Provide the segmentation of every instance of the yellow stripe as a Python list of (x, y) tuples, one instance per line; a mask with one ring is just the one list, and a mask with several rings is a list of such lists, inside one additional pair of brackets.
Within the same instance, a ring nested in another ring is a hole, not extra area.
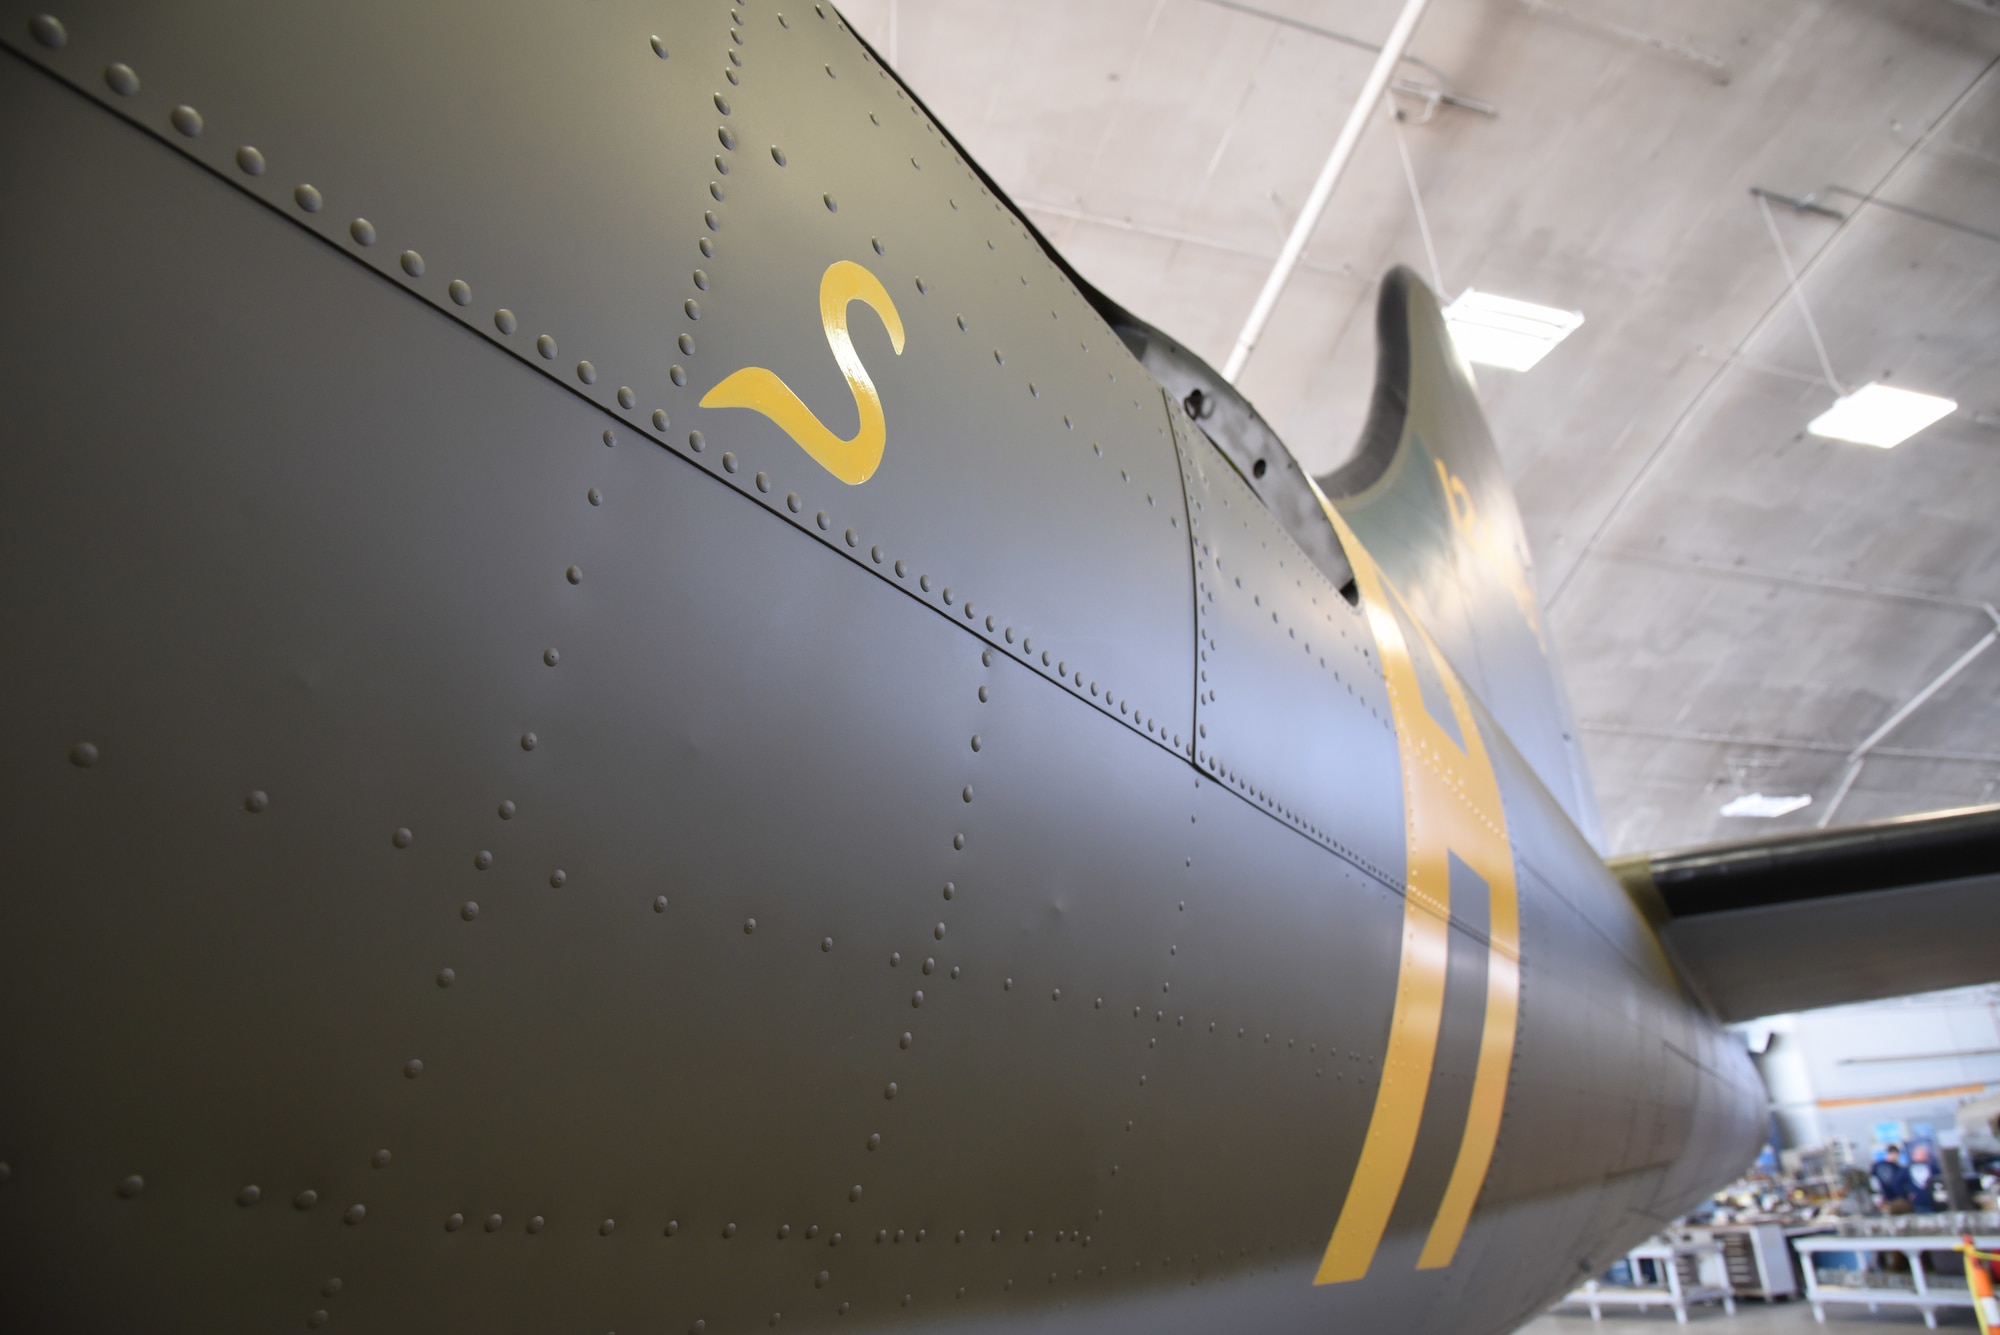
[[(1492, 889), (1493, 945), (1489, 952), (1485, 1019), (1468, 1116), (1454, 1170), (1434, 1224), (1418, 1262), (1418, 1269), (1442, 1268), (1451, 1262), (1466, 1230), (1477, 1195), (1483, 1185), (1497, 1143), (1511, 1063), (1518, 1016), (1519, 964), (1516, 950), (1502, 948), (1500, 929), (1501, 897), (1497, 885)], [(1510, 883), (1505, 913), (1508, 936), (1517, 936), (1518, 912)]]
[(1419, 1269), (1442, 1268), (1455, 1256), (1492, 1159), (1504, 1105), (1517, 1024), (1519, 989), (1519, 922), (1513, 859), (1493, 768), (1462, 687), (1413, 614), (1409, 618), (1448, 698), (1463, 750), (1425, 708), (1410, 649), (1392, 605), (1401, 600), (1333, 507), (1320, 499), (1347, 552), (1381, 660), (1396, 732), (1403, 779), (1408, 867), (1402, 956), (1383, 1076), (1359, 1163), (1314, 1283), (1336, 1283), (1362, 1278), (1373, 1261), (1408, 1171), (1428, 1093), (1442, 1013), (1449, 942), (1449, 861), (1454, 852), (1488, 886), (1490, 942), (1482, 1034), (1467, 1119), (1446, 1193), (1419, 1260)]
[(1409, 1165), (1428, 1090), (1444, 999), (1449, 928), (1413, 895), (1406, 899), (1402, 954), (1397, 995), (1381, 1083), (1356, 1173), (1314, 1282), (1325, 1285), (1364, 1277), (1382, 1238)]

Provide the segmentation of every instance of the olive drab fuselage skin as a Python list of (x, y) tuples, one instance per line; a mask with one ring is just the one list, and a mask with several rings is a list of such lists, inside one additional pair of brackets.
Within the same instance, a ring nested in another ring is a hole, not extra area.
[(0, 1323), (12, 1328), (666, 1330), (935, 1326), (988, 1330), (1506, 1330), (1736, 1171), (1759, 1139), (1761, 1097), (1742, 1051), (1684, 995), (1650, 930), (1494, 713), (1359, 503), (1327, 506), (1357, 578), (1337, 588), (830, 4), (191, 6), (82, 4), (0, 7), (6, 488), (0, 490), (8, 885), (0, 960)]

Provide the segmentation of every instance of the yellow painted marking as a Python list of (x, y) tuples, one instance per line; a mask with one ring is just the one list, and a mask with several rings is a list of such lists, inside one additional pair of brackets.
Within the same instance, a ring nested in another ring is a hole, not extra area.
[(1545, 656), (1547, 651), (1540, 620), (1540, 611), (1523, 562), (1507, 541), (1478, 513), (1464, 482), (1448, 470), (1443, 462), (1433, 460), (1447, 500), (1447, 508), (1454, 528), (1493, 570), (1507, 587)]
[(853, 486), (867, 481), (881, 464), (886, 442), (886, 422), (880, 397), (849, 336), (847, 321), (848, 306), (857, 300), (874, 310), (881, 319), (899, 356), (905, 344), (905, 331), (895, 305), (880, 281), (866, 267), (843, 259), (827, 267), (820, 284), (820, 311), (827, 342), (853, 394), (859, 420), (856, 436), (844, 440), (828, 429), (777, 374), (763, 367), (742, 367), (705, 393), (700, 406), (749, 408), (771, 419), (817, 462), (840, 480)]
[(1420, 1270), (1448, 1266), (1462, 1239), (1497, 1142), (1515, 1036), (1519, 985), (1518, 907), (1512, 852), (1493, 768), (1461, 684), (1413, 615), (1408, 618), (1448, 698), (1463, 747), (1425, 710), (1410, 644), (1394, 611), (1402, 600), (1332, 505), (1319, 497), (1352, 564), (1361, 601), (1380, 654), (1397, 736), (1403, 779), (1408, 867), (1402, 955), (1383, 1076), (1353, 1181), (1315, 1278), (1316, 1285), (1364, 1278), (1379, 1247), (1408, 1171), (1428, 1092), (1441, 1020), (1448, 958), (1451, 854), (1484, 879), (1489, 891), (1490, 942), (1484, 1022), (1467, 1120), (1447, 1190), (1420, 1257)]

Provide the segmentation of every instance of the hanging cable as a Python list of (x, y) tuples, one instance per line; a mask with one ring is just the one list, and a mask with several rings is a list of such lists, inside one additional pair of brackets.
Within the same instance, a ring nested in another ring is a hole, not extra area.
[(1777, 229), (1767, 201), (1761, 193), (1755, 197), (1767, 231), (1779, 256), (1788, 280), (1787, 295), (1794, 299), (1802, 315), (1818, 357), (1827, 383), (1840, 395), (1848, 393), (1834, 372), (1815, 320), (1805, 297), (1799, 276)]
[(1442, 299), (1445, 294), (1445, 286), (1426, 215), (1402, 128), (1402, 113), (1394, 106), (1393, 98), (1385, 98), (1385, 105), (1389, 112), (1398, 152), (1433, 281), (1433, 291)]

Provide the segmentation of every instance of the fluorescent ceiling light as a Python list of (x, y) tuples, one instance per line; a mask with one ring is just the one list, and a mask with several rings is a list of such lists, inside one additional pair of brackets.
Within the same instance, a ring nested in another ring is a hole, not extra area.
[(1812, 798), (1808, 795), (1766, 796), (1760, 792), (1736, 797), (1720, 809), (1720, 814), (1727, 817), (1775, 818), (1810, 805)]
[(1812, 435), (1882, 448), (1892, 448), (1958, 408), (1956, 401), (1872, 382), (1838, 399), (1833, 406), (1807, 425)]
[(1467, 288), (1443, 313), (1459, 352), (1470, 362), (1525, 372), (1585, 321), (1581, 313), (1527, 303)]

